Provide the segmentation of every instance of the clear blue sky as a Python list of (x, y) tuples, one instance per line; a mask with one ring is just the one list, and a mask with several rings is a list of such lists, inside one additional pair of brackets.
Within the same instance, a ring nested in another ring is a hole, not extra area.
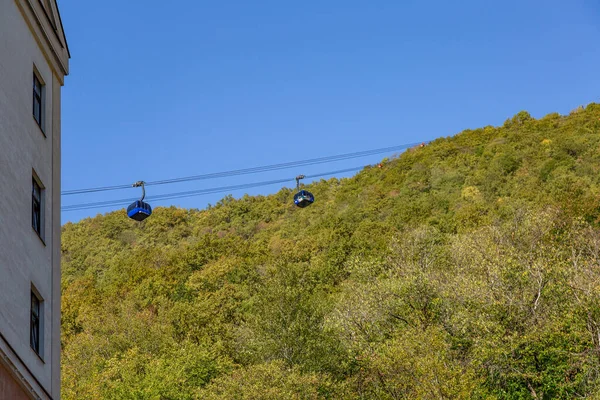
[[(600, 34), (600, 7), (595, 0), (415, 1), (252, 1), (58, 0), (72, 56), (70, 73), (63, 91), (63, 190), (131, 183), (141, 179), (149, 181), (277, 163), (377, 148), (453, 135), (463, 129), (502, 124), (505, 119), (524, 109), (537, 118), (551, 112), (566, 113), (580, 105), (599, 100)], [(149, 195), (260, 181), (346, 168), (376, 162), (384, 156), (233, 178), (149, 188)], [(107, 193), (63, 197), (63, 205), (133, 197), (140, 193), (135, 189)], [(202, 208), (221, 199), (222, 194), (152, 204)], [(110, 208), (63, 213), (63, 223), (115, 209)], [(279, 186), (254, 189), (249, 194), (276, 192)], [(245, 192), (232, 192), (237, 198)]]

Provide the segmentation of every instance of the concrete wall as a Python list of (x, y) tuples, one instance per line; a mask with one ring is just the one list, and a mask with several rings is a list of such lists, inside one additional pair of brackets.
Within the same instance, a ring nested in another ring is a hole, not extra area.
[[(36, 394), (34, 397), (59, 399), (60, 395), (60, 93), (65, 71), (61, 66), (67, 53), (66, 49), (54, 48), (60, 39), (52, 30), (47, 12), (37, 0), (0, 0), (0, 342), (0, 356), (11, 359), (12, 374), (25, 377)], [(29, 339), (30, 311), (30, 296), (32, 284), (43, 299), (41, 345), (40, 356), (31, 349)], [(34, 170), (44, 187), (43, 219), (43, 238), (39, 237), (32, 227), (32, 177)], [(35, 69), (45, 85), (43, 95), (43, 131), (37, 124), (32, 115), (32, 81)]]

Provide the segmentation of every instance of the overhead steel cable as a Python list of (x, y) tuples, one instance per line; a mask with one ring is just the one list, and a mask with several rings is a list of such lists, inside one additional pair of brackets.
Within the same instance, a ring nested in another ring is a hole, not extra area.
[[(280, 179), (278, 180), (266, 181), (254, 183), (226, 186), (221, 187), (182, 192), (173, 193), (151, 196), (146, 197), (147, 202), (197, 195), (217, 193), (223, 191), (236, 190), (255, 187), (256, 186), (263, 186), (280, 183), (284, 183), (290, 181), (290, 179)], [(66, 206), (62, 207), (62, 211), (68, 211), (72, 209), (79, 209), (82, 207), (88, 208), (89, 207), (104, 207), (116, 205), (126, 205), (140, 198), (128, 198), (126, 199), (121, 199), (87, 203)]]
[[(284, 183), (294, 181), (295, 178), (286, 178), (282, 179), (258, 182), (220, 187), (195, 190), (191, 191), (179, 192), (146, 197), (148, 201), (157, 201), (174, 199), (226, 192), (237, 190)], [(129, 198), (127, 199), (122, 199), (62, 206), (61, 211), (65, 212), (72, 211), (99, 208), (103, 208), (126, 205), (138, 199), (139, 198)], [(355, 167), (304, 176), (307, 178), (316, 178), (330, 175), (334, 175), (349, 172), (356, 172), (368, 166)]]
[[(363, 157), (402, 150), (418, 145), (423, 142), (406, 144), (370, 150), (316, 158), (249, 168), (204, 174), (170, 179), (151, 181), (144, 182), (146, 186), (161, 185), (201, 180), (221, 178), (240, 175), (253, 174), (297, 167), (328, 163)], [(122, 184), (124, 185), (107, 186), (73, 190), (68, 190), (60, 193), (64, 196), (125, 189), (131, 188), (131, 184)]]

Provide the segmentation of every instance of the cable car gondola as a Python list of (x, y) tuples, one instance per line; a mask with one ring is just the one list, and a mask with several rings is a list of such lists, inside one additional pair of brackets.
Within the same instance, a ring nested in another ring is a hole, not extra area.
[(297, 187), (298, 192), (294, 196), (294, 202), (298, 207), (302, 208), (306, 207), (310, 205), (314, 202), (314, 198), (313, 194), (308, 191), (304, 190), (300, 190), (299, 185), (300, 180), (306, 178), (303, 174), (296, 177)]
[(131, 186), (136, 187), (142, 187), (143, 194), (140, 200), (137, 200), (127, 207), (127, 213), (128, 217), (137, 221), (142, 221), (148, 217), (152, 214), (152, 210), (151, 206), (147, 203), (143, 201), (145, 197), (145, 187), (143, 181), (138, 181)]

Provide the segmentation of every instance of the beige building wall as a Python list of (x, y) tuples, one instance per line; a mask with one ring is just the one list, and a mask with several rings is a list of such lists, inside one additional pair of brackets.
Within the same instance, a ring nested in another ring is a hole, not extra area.
[[(68, 72), (68, 50), (55, 0), (0, 0), (0, 398), (4, 398), (2, 389), (13, 395), (21, 389), (25, 398), (60, 399), (60, 115), (61, 87)], [(30, 298), (32, 287), (42, 299), (40, 351), (39, 355), (30, 347)], [(44, 187), (44, 197), (42, 205), (43, 225), (41, 238), (32, 227), (32, 179), (35, 174)], [(44, 83), (42, 130), (33, 117), (33, 78), (34, 70)]]

